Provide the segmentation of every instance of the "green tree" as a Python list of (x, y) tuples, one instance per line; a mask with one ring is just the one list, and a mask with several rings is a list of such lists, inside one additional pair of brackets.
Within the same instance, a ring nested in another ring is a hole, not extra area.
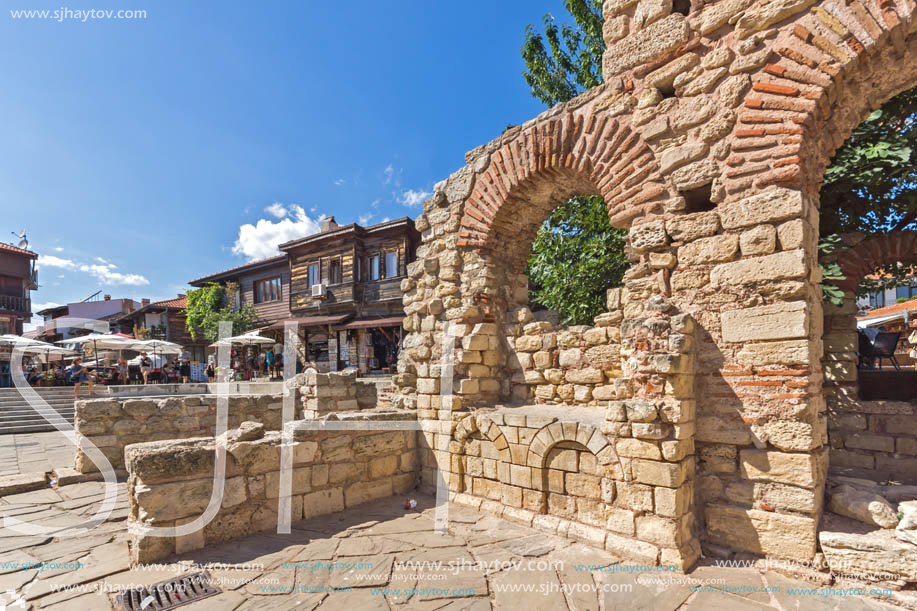
[(563, 23), (559, 27), (550, 13), (543, 16), (544, 32), (540, 32), (532, 25), (527, 26), (522, 53), (526, 66), (524, 77), (531, 89), (531, 94), (549, 106), (569, 100), (586, 90), (603, 83), (601, 60), (604, 50), (602, 4), (601, 0), (564, 0), (564, 5), (574, 19), (574, 24)]
[[(605, 203), (601, 197), (574, 197), (556, 208), (540, 229), (534, 241), (527, 272), (533, 287), (530, 296), (533, 302), (558, 311), (564, 324), (591, 324), (595, 316), (605, 311), (605, 295), (608, 288), (620, 286), (623, 274), (629, 265), (623, 254), (625, 231), (612, 228), (609, 223)], [(543, 16), (544, 31), (540, 32), (531, 24), (526, 29), (522, 54), (526, 67), (524, 77), (534, 96), (549, 106), (571, 99), (586, 90), (602, 83), (601, 58), (605, 48), (602, 32), (602, 2), (598, 0), (565, 0), (564, 4), (576, 23), (558, 25), (550, 14)]]
[(534, 286), (531, 295), (533, 301), (560, 312), (563, 324), (592, 324), (594, 317), (606, 310), (605, 296), (607, 289), (621, 284), (621, 279), (629, 264), (623, 255), (625, 231), (612, 228), (609, 224), (605, 202), (600, 196), (572, 198), (555, 209), (540, 229), (533, 243), (533, 251), (528, 262), (528, 276)]
[(251, 305), (245, 305), (235, 311), (228, 302), (226, 288), (220, 284), (208, 283), (202, 288), (189, 290), (187, 296), (186, 325), (193, 339), (201, 335), (207, 340), (212, 342), (219, 339), (219, 322), (224, 321), (232, 322), (232, 332), (234, 336), (255, 328), (257, 321), (257, 313)]
[[(917, 87), (897, 95), (865, 119), (836, 153), (826, 171), (820, 194), (821, 208), (820, 232), (823, 243), (840, 243), (839, 235), (850, 232), (859, 232), (869, 235), (884, 234), (892, 231), (917, 230), (917, 167), (914, 163), (917, 137)], [(911, 261), (891, 262), (878, 271), (877, 277), (861, 279), (857, 292), (861, 294), (907, 284), (917, 270)], [(827, 277), (823, 289), (826, 298), (836, 303), (840, 292), (830, 289), (832, 278)]]

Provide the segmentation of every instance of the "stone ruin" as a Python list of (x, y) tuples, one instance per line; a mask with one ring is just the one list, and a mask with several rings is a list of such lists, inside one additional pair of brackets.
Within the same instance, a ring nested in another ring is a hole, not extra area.
[[(604, 83), (467, 153), (467, 165), (436, 186), (416, 224), (424, 239), (403, 283), (407, 335), (399, 365), (397, 406), (411, 408), (449, 439), (448, 452), (434, 444), (420, 457), (435, 460), (457, 497), (564, 532), (594, 526), (593, 540), (611, 549), (628, 548), (645, 560), (691, 566), (705, 545), (709, 553), (745, 552), (802, 561), (815, 559), (830, 458), (875, 471), (904, 458), (908, 476), (915, 477), (913, 427), (893, 425), (913, 405), (865, 405), (855, 395), (855, 322), (850, 299), (842, 309), (823, 306), (817, 245), (821, 183), (829, 159), (866, 115), (894, 95), (917, 84), (917, 43), (912, 0), (726, 0), (675, 4), (653, 0), (607, 0), (604, 5)], [(592, 327), (561, 328), (535, 319), (529, 305), (524, 263), (541, 222), (557, 206), (575, 195), (603, 195), (612, 225), (629, 229), (627, 251), (633, 265)], [(600, 444), (578, 433), (585, 409), (598, 421)], [(436, 471), (424, 461), (424, 482)], [(555, 456), (568, 468), (553, 468)]]
[[(402, 285), (406, 319), (393, 403), (398, 413), (420, 421), (415, 458), (405, 458), (411, 435), (385, 456), (369, 454), (340, 483), (323, 480), (337, 442), (303, 433), (301, 444), (318, 450), (298, 467), (294, 513), (305, 518), (348, 505), (348, 486), (369, 486), (374, 493), (353, 493), (354, 502), (398, 492), (414, 476), (429, 490), (443, 473), (453, 500), (646, 562), (692, 567), (702, 552), (722, 556), (745, 553), (818, 564), (819, 556), (852, 559), (855, 571), (896, 567), (901, 580), (915, 581), (915, 487), (901, 486), (893, 499), (887, 487), (857, 476), (828, 483), (829, 459), (877, 472), (887, 460), (914, 460), (913, 425), (895, 418), (911, 407), (866, 405), (855, 396), (856, 368), (851, 368), (852, 300), (840, 309), (823, 305), (817, 243), (821, 179), (832, 155), (869, 111), (917, 82), (914, 0), (728, 0), (682, 3), (654, 0), (606, 0), (604, 83), (467, 153), (467, 165), (436, 186), (416, 223), (424, 239)], [(629, 229), (626, 252), (633, 265), (593, 326), (565, 328), (535, 316), (529, 307), (525, 261), (540, 224), (556, 206), (575, 195), (603, 195), (612, 225)], [(264, 486), (274, 481), (277, 434), (271, 432), (258, 440), (232, 442), (233, 474), (245, 487), (223, 511), (236, 535), (271, 527), (275, 500)], [(193, 516), (145, 502), (142, 491), (170, 485), (176, 474), (147, 471), (142, 456), (207, 453), (211, 439), (128, 446), (133, 519), (177, 523)], [(819, 531), (828, 488), (833, 511), (884, 527), (893, 521), (875, 497), (899, 503), (898, 537), (852, 541), (842, 532)], [(354, 403), (349, 390), (316, 383), (307, 394), (306, 417), (340, 418)], [(144, 559), (206, 544), (221, 536), (205, 530), (201, 538), (136, 552)], [(181, 482), (206, 497), (206, 468)], [(267, 456), (256, 469), (243, 463), (253, 443)], [(339, 500), (312, 510), (308, 496), (318, 491)], [(358, 440), (343, 434), (341, 444), (352, 450)]]

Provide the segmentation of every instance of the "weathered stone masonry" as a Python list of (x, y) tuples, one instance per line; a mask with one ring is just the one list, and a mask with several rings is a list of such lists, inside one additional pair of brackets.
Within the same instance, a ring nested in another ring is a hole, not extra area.
[[(605, 84), (552, 109), (465, 155), (468, 165), (437, 186), (416, 224), (424, 240), (403, 284), (407, 331), (396, 383), (401, 390), (395, 404), (416, 409), (430, 424), (421, 455), (428, 484), (434, 462), (449, 473), (453, 492), (517, 519), (580, 534), (617, 550), (621, 537), (632, 537), (641, 558), (692, 565), (701, 541), (784, 558), (813, 558), (828, 456), (822, 305), (817, 262), (818, 190), (827, 162), (869, 110), (917, 82), (917, 51), (912, 0), (803, 0), (694, 2), (686, 15), (672, 11), (671, 2), (608, 0), (605, 4)], [(555, 329), (537, 322), (528, 308), (524, 261), (538, 226), (567, 197), (588, 194), (604, 195), (613, 225), (630, 228), (628, 252), (634, 265), (593, 329)], [(499, 402), (580, 404), (605, 416), (593, 446), (602, 444), (608, 460), (593, 461), (574, 431), (583, 418), (561, 404), (522, 420), (511, 409), (488, 410)], [(600, 494), (577, 478), (544, 475), (557, 455), (572, 467), (576, 453), (577, 474), (598, 478)], [(444, 367), (443, 345), (448, 336), (455, 339), (453, 376)], [(573, 501), (550, 500), (561, 485)], [(465, 435), (474, 421), (481, 438)]]

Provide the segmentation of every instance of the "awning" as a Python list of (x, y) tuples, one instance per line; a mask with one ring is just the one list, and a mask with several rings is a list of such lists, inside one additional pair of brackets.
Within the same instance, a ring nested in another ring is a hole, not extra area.
[(401, 327), (404, 319), (404, 315), (381, 318), (370, 318), (358, 319), (339, 326), (338, 329), (345, 330), (361, 329), (387, 327)]
[(317, 316), (298, 318), (294, 318), (278, 322), (267, 328), (274, 330), (278, 329), (282, 330), (287, 322), (289, 321), (298, 323), (300, 327), (324, 327), (328, 325), (334, 325), (342, 322), (350, 318), (352, 314), (348, 313), (346, 314)]

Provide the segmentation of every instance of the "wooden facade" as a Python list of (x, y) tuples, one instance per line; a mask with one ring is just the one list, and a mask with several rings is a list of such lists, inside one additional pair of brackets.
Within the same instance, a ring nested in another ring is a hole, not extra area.
[[(365, 228), (356, 224), (338, 226), (333, 224), (320, 233), (282, 245), (280, 249), (289, 254), (291, 274), (291, 292), (290, 311), (297, 316), (310, 316), (320, 313), (334, 314), (348, 312), (358, 317), (402, 314), (400, 282), (406, 275), (406, 266), (414, 260), (414, 254), (421, 237), (407, 217)], [(322, 284), (322, 296), (313, 297), (313, 284)], [(309, 270), (319, 270), (317, 275)]]
[[(230, 297), (236, 301), (235, 306), (252, 305), (257, 313), (259, 326), (268, 326), (290, 318), (290, 269), (286, 254), (276, 256), (233, 268), (193, 280), (189, 284), (195, 287), (202, 287), (210, 283), (226, 285), (235, 282), (239, 287), (238, 295)], [(275, 280), (279, 288), (278, 294), (271, 295), (269, 299), (259, 299), (258, 283), (270, 283)]]
[(31, 322), (31, 306), (30, 291), (37, 289), (34, 265), (38, 255), (31, 251), (0, 243), (0, 333), (22, 334), (23, 330), (23, 323)]

